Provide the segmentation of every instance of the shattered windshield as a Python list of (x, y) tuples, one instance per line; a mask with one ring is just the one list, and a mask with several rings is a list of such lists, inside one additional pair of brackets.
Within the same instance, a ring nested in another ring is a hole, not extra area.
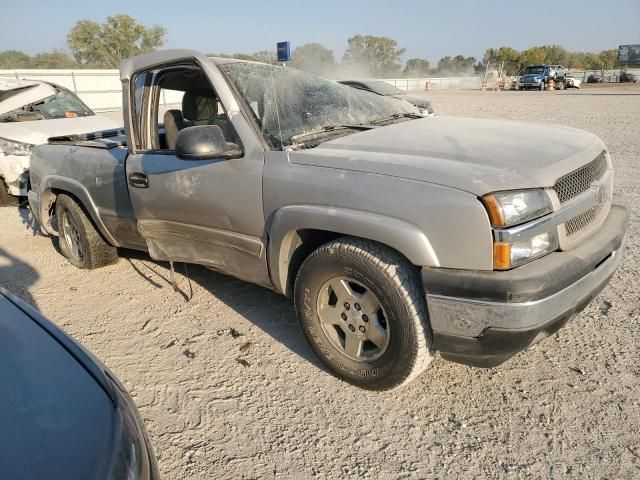
[[(269, 141), (276, 147), (284, 147), (295, 143), (295, 136), (325, 128), (348, 125), (368, 125), (376, 121), (397, 114), (419, 114), (418, 110), (408, 103), (336, 83), (296, 69), (251, 62), (233, 62), (220, 65), (252, 111), (258, 124)], [(346, 129), (345, 134), (357, 131)]]
[(84, 103), (71, 92), (61, 88), (57, 92), (57, 93), (43, 100), (25, 105), (17, 109), (0, 116), (0, 122), (12, 122), (42, 120), (93, 116), (94, 114)]

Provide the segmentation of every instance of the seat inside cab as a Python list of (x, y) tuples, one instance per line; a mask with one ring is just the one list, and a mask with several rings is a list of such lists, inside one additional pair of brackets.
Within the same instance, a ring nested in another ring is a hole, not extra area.
[(235, 135), (229, 121), (226, 113), (215, 92), (201, 70), (197, 67), (181, 67), (159, 73), (157, 102), (158, 108), (158, 126), (157, 130), (156, 147), (165, 150), (175, 150), (177, 136), (179, 131), (190, 126), (205, 125), (215, 125), (219, 126), (227, 142), (235, 141)]

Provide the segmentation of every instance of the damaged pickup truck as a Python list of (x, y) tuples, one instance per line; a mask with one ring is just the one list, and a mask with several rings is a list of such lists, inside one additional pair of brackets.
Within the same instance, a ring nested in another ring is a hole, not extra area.
[(34, 146), (46, 142), (49, 137), (67, 134), (76, 134), (119, 127), (117, 123), (107, 118), (97, 116), (72, 92), (60, 86), (48, 82), (28, 80), (14, 80), (0, 79), (0, 206), (10, 203), (17, 197), (27, 197), (29, 158)]
[[(117, 261), (116, 246), (144, 250), (154, 259), (200, 264), (293, 297), (300, 325), (313, 350), (336, 376), (364, 388), (382, 390), (404, 385), (425, 369), (437, 352), (449, 360), (477, 366), (494, 366), (559, 329), (586, 306), (607, 283), (623, 257), (629, 212), (613, 192), (613, 169), (608, 149), (596, 135), (574, 129), (515, 122), (446, 117), (424, 118), (412, 105), (321, 79), (294, 69), (229, 59), (209, 58), (193, 51), (162, 51), (126, 60), (121, 64), (125, 131), (58, 138), (33, 150), (29, 201), (34, 215), (49, 234), (59, 235), (61, 250), (71, 263), (81, 268), (95, 268)], [(162, 112), (160, 99), (176, 98), (176, 107)]]

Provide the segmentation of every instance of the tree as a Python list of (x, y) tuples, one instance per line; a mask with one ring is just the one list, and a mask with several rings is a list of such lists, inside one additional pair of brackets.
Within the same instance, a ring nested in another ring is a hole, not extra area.
[(474, 67), (477, 60), (473, 57), (465, 57), (461, 55), (458, 55), (454, 57), (447, 56), (442, 58), (438, 61), (437, 69), (439, 75), (452, 76), (469, 75), (473, 74), (475, 70)]
[(136, 55), (150, 52), (163, 45), (166, 34), (166, 29), (160, 26), (146, 27), (127, 15), (108, 16), (106, 22), (101, 24), (88, 20), (79, 20), (67, 36), (68, 45), (77, 62), (81, 64), (93, 64), (108, 68), (116, 68), (122, 59)]
[(600, 52), (598, 56), (599, 60), (601, 64), (601, 68), (607, 70), (614, 69), (618, 62), (618, 49), (612, 49), (610, 50), (605, 50)]
[(389, 75), (397, 75), (401, 68), (400, 59), (405, 52), (404, 48), (398, 49), (396, 41), (390, 38), (367, 35), (356, 35), (348, 39), (348, 46), (343, 57), (343, 62), (347, 64), (363, 66), (367, 68), (371, 76), (382, 77)]
[(38, 53), (31, 61), (31, 68), (42, 69), (66, 69), (77, 68), (78, 64), (63, 51), (54, 49), (52, 52), (46, 53)]
[(524, 67), (528, 65), (536, 65), (543, 64), (545, 60), (546, 53), (544, 49), (540, 47), (532, 47), (522, 52), (519, 60), (520, 68)]
[(427, 76), (429, 73), (430, 65), (428, 61), (424, 59), (418, 58), (412, 58), (406, 61), (405, 67), (403, 72), (406, 77), (420, 77)]
[(318, 43), (308, 43), (295, 48), (292, 57), (291, 66), (295, 68), (313, 73), (319, 75), (327, 75), (333, 72), (335, 65), (335, 61), (333, 51), (326, 48)]
[(31, 64), (31, 57), (23, 52), (14, 50), (9, 50), (0, 52), (0, 69), (9, 69), (30, 68)]

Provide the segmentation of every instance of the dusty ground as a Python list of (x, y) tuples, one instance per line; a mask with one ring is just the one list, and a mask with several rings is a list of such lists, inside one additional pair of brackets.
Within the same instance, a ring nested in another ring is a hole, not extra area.
[[(558, 122), (596, 132), (609, 145), (616, 168), (616, 190), (626, 194), (634, 214), (627, 256), (611, 284), (588, 309), (557, 334), (498, 368), (483, 371), (437, 360), (430, 369), (407, 388), (388, 394), (369, 393), (349, 386), (326, 373), (312, 355), (298, 329), (289, 301), (267, 290), (195, 267), (189, 267), (194, 297), (188, 302), (169, 286), (166, 265), (154, 263), (144, 256), (125, 252), (117, 265), (92, 272), (75, 270), (53, 247), (50, 239), (36, 235), (27, 209), (0, 208), (0, 283), (28, 301), (103, 359), (129, 388), (145, 419), (164, 478), (299, 478), (318, 477), (419, 478), (640, 478), (640, 189), (640, 87), (583, 89), (579, 92), (433, 92), (429, 95), (439, 114), (526, 119), (549, 123)], [(186, 277), (178, 276), (181, 289), (190, 292)]]

